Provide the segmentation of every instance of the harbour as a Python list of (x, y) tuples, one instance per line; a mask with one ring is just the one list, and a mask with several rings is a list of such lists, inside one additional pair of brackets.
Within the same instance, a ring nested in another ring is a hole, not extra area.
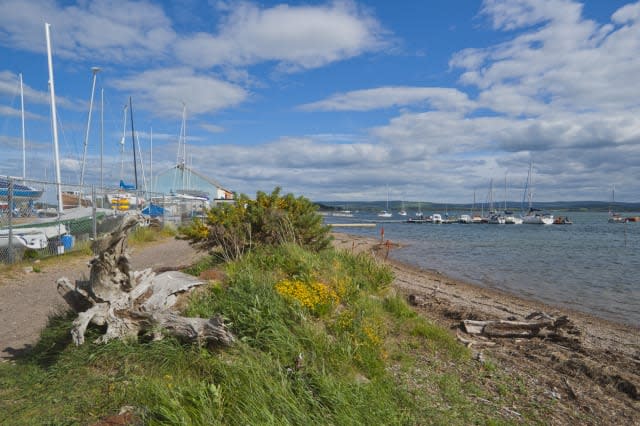
[[(640, 274), (640, 226), (633, 223), (609, 223), (606, 212), (571, 212), (566, 215), (572, 218), (573, 225), (526, 225), (462, 224), (441, 225), (432, 223), (410, 224), (403, 220), (388, 220), (377, 223), (375, 213), (357, 213), (352, 221), (376, 223), (376, 227), (354, 227), (347, 230), (351, 234), (379, 238), (384, 231), (384, 239), (401, 243), (401, 247), (391, 251), (390, 257), (424, 269), (429, 269), (478, 286), (495, 289), (555, 306), (573, 309), (605, 319), (635, 326), (640, 326), (640, 283), (637, 279)], [(347, 222), (344, 218), (325, 217), (326, 223)]]

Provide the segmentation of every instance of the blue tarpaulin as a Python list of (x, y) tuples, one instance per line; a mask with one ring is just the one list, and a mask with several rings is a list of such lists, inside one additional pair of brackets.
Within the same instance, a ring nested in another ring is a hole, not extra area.
[(142, 214), (145, 215), (152, 217), (163, 216), (164, 214), (164, 208), (157, 205), (151, 204), (142, 210)]

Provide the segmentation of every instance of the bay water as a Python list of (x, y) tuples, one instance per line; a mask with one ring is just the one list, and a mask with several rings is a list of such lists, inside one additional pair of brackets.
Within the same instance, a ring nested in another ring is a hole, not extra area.
[(382, 222), (373, 213), (355, 213), (353, 218), (325, 217), (327, 223), (345, 223), (354, 222), (377, 223), (375, 228), (336, 228), (337, 231), (379, 239), (383, 228), (385, 240), (402, 243), (404, 247), (390, 251), (390, 257), (426, 269), (438, 271), (453, 278), (484, 287), (502, 290), (521, 297), (588, 313), (601, 318), (640, 327), (640, 223), (607, 223), (608, 213), (562, 212), (574, 222), (570, 225), (523, 225), (405, 223), (408, 216), (402, 217), (395, 214), (393, 219)]

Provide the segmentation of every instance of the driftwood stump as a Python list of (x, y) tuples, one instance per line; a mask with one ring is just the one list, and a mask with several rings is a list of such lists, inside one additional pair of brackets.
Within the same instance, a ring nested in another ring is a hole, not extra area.
[(156, 274), (150, 269), (139, 271), (131, 271), (127, 249), (127, 236), (129, 231), (142, 222), (142, 217), (136, 214), (125, 215), (119, 226), (111, 234), (94, 242), (94, 253), (98, 253), (90, 262), (90, 277), (88, 281), (77, 281), (73, 285), (67, 277), (58, 278), (57, 283), (58, 291), (78, 316), (74, 322), (71, 332), (75, 345), (84, 344), (86, 329), (90, 323), (107, 326), (105, 334), (98, 338), (96, 342), (103, 343), (113, 339), (134, 338), (141, 334), (152, 334), (155, 339), (160, 339), (165, 334), (173, 335), (185, 341), (203, 344), (215, 344), (230, 345), (234, 339), (219, 316), (208, 319), (182, 317), (172, 309), (176, 303), (178, 295), (189, 291), (205, 283), (192, 276), (176, 271), (172, 271)]

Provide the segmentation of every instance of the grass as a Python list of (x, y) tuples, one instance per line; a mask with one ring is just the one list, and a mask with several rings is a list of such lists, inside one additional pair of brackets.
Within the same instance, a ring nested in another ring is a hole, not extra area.
[(139, 245), (160, 240), (169, 237), (173, 237), (177, 234), (177, 230), (172, 224), (165, 224), (162, 228), (158, 229), (154, 227), (146, 226), (138, 226), (129, 234), (128, 239), (129, 244), (134, 245)]
[[(238, 340), (232, 347), (211, 349), (182, 344), (168, 337), (161, 341), (116, 341), (102, 346), (91, 343), (102, 331), (93, 326), (88, 329), (87, 343), (79, 347), (72, 346), (69, 331), (74, 316), (62, 313), (51, 318), (37, 345), (30, 352), (12, 362), (0, 364), (0, 424), (90, 424), (126, 405), (134, 407), (143, 424), (176, 425), (316, 424), (320, 425), (507, 424), (511, 421), (495, 407), (515, 401), (523, 390), (489, 365), (485, 368), (472, 359), (470, 352), (456, 341), (451, 332), (433, 325), (417, 315), (391, 287), (391, 270), (367, 256), (332, 250), (313, 253), (291, 244), (250, 253), (234, 263), (224, 264), (206, 260), (190, 269), (195, 275), (209, 268), (224, 269), (226, 278), (193, 295), (183, 314), (190, 316), (222, 315)], [(544, 411), (532, 412), (526, 421), (543, 423)], [(331, 292), (336, 296), (329, 299), (314, 297), (314, 292)], [(278, 290), (286, 283), (297, 282), (286, 292)]]

